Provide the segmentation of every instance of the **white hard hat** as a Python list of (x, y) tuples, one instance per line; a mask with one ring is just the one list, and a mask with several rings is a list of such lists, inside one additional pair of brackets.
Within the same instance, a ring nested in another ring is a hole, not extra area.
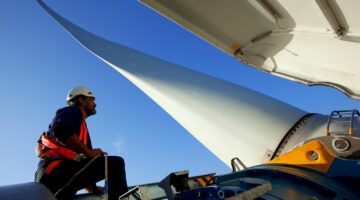
[(82, 95), (88, 97), (95, 97), (92, 92), (88, 89), (84, 87), (76, 87), (72, 89), (71, 89), (68, 94), (66, 99), (68, 103), (70, 101), (75, 97), (79, 95)]

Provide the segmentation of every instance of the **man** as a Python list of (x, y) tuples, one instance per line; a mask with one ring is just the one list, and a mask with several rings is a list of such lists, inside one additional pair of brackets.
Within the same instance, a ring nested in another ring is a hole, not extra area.
[[(58, 110), (49, 127), (48, 131), (43, 134), (39, 140), (38, 151), (38, 155), (41, 159), (34, 180), (47, 186), (59, 200), (69, 200), (74, 198), (77, 191), (86, 188), (91, 192), (99, 194), (102, 188), (96, 187), (95, 183), (104, 179), (105, 173), (105, 161), (104, 152), (99, 148), (92, 148), (91, 141), (87, 128), (85, 119), (90, 116), (96, 114), (96, 107), (95, 98), (91, 91), (83, 87), (76, 87), (68, 93), (67, 100), (68, 106)], [(119, 196), (127, 191), (127, 186), (124, 160), (120, 157), (108, 156), (108, 193), (110, 200), (115, 199), (117, 200)]]

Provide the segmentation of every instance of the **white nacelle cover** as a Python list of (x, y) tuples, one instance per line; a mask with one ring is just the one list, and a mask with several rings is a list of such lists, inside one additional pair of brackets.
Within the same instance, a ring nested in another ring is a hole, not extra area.
[(290, 0), (228, 0), (224, 1), (214, 0), (140, 0), (145, 4), (179, 24), (226, 53), (255, 68), (282, 77), (309, 85), (321, 84), (337, 88), (352, 98), (360, 100), (360, 11), (360, 0)]

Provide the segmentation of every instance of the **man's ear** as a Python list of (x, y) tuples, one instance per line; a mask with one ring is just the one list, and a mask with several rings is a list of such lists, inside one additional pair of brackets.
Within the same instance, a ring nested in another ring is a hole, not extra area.
[(81, 105), (83, 105), (85, 103), (86, 99), (82, 97), (79, 97), (78, 99), (78, 103)]

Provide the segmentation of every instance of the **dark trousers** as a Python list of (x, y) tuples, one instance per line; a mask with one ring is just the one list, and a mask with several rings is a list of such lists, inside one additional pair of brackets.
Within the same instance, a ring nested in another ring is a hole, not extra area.
[[(69, 200), (74, 199), (77, 191), (82, 189), (99, 181), (104, 180), (105, 174), (105, 157), (98, 157), (84, 170), (72, 181), (70, 185), (65, 188), (55, 196), (59, 200)], [(90, 160), (86, 161), (78, 162), (69, 160), (65, 160), (53, 169), (54, 170), (49, 174), (44, 174), (42, 175), (38, 173), (37, 174), (36, 180), (41, 183), (48, 187), (53, 194), (54, 194), (66, 184), (67, 184), (72, 177), (86, 165)], [(109, 200), (117, 200), (120, 195), (124, 193), (128, 190), (126, 179), (125, 169), (125, 165), (124, 161), (121, 157), (113, 156), (108, 156), (108, 172)]]

